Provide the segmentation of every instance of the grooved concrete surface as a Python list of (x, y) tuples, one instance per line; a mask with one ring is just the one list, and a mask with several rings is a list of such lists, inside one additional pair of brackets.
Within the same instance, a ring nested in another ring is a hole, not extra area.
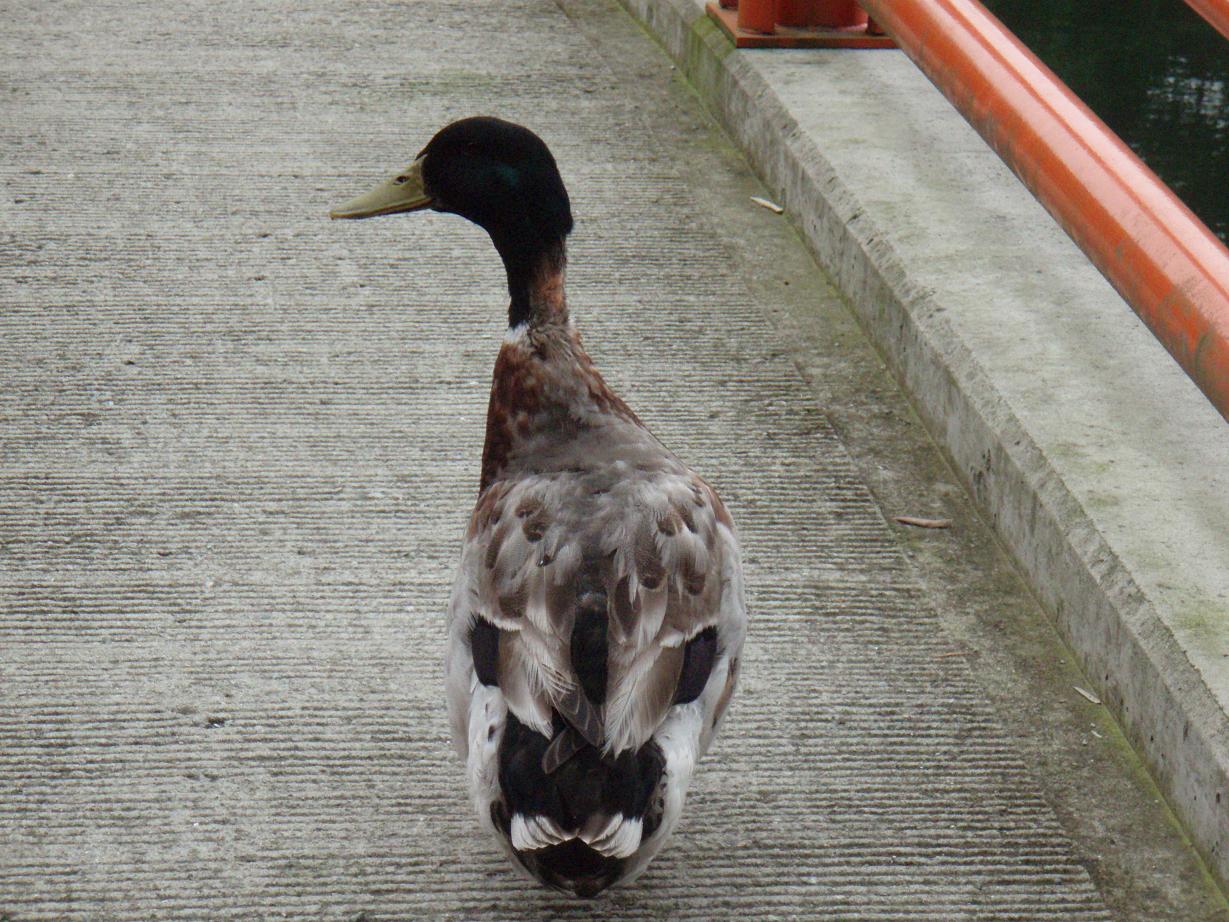
[[(636, 89), (615, 79), (597, 47), (551, 2), (459, 3), (8, 4), (0, 58), (3, 201), (0, 261), (0, 919), (588, 918), (1109, 919), (1096, 891), (935, 614), (854, 466), (790, 360), (767, 305), (733, 274), (668, 146), (647, 130)], [(580, 222), (572, 243), (571, 302), (600, 366), (655, 430), (718, 485), (742, 526), (753, 616), (744, 683), (723, 737), (700, 772), (678, 835), (646, 876), (596, 904), (576, 904), (522, 881), (477, 831), (448, 742), (440, 690), (442, 614), (475, 481), (490, 368), (501, 331), (503, 273), (484, 235), (455, 218), (432, 215), (346, 225), (328, 223), (326, 209), (400, 166), (447, 120), (483, 110), (535, 126), (557, 154)]]

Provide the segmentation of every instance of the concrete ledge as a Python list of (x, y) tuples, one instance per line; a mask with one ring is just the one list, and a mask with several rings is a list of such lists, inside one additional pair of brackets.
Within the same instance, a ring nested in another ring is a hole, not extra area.
[(921, 74), (899, 52), (736, 52), (694, 0), (622, 0), (655, 33), (791, 215), (821, 264), (848, 297), (856, 315), (1078, 656), (1091, 683), (1150, 766), (1159, 785), (1221, 882), (1229, 882), (1229, 483), (1229, 427), (1065, 235)]

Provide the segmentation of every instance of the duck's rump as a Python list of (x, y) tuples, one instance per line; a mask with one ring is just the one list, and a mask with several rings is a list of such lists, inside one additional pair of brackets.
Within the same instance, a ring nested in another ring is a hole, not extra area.
[(550, 741), (509, 714), (499, 749), (499, 784), (502, 796), (491, 803), (491, 823), (509, 841), (518, 860), (533, 875), (547, 884), (585, 896), (593, 896), (623, 876), (627, 859), (658, 829), (662, 816), (660, 789), (665, 762), (661, 748), (651, 740), (635, 752), (627, 750), (612, 758), (586, 743), (549, 774), (542, 766)]

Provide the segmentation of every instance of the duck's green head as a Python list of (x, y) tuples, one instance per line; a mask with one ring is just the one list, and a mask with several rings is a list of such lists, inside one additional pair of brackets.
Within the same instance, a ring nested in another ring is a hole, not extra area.
[(332, 218), (363, 218), (428, 208), (463, 216), (487, 230), (506, 261), (529, 258), (563, 239), (573, 227), (568, 196), (551, 152), (538, 136), (522, 126), (491, 117), (472, 117), (455, 122), (440, 130), (406, 170), (330, 213)]

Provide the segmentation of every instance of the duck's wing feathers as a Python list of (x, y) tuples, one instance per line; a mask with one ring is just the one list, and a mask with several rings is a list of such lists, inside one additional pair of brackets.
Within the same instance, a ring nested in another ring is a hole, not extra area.
[(729, 578), (736, 571), (737, 546), (732, 523), (718, 496), (701, 479), (671, 458), (667, 464), (630, 466), (622, 461), (601, 469), (573, 470), (495, 482), (483, 493), (471, 519), (451, 614), (454, 630), (464, 624), (478, 681), (499, 685), (510, 711), (523, 723), (558, 743), (553, 758), (565, 756), (580, 740), (561, 740), (556, 714), (586, 742), (611, 753), (638, 748), (650, 738), (673, 704), (696, 699), (703, 689), (724, 636), (741, 638), (743, 613), (740, 587)]
[[(625, 515), (626, 529), (617, 539), (611, 534), (605, 549), (612, 554), (613, 569), (609, 591), (609, 647), (606, 713), (607, 734), (611, 751), (640, 746), (652, 734), (673, 704), (697, 698), (712, 668), (717, 643), (723, 633), (741, 631), (741, 623), (722, 623), (742, 618), (741, 587), (729, 584), (727, 562), (738, 554), (732, 523), (718, 496), (697, 476), (686, 470), (647, 479), (639, 503), (632, 504)], [(735, 593), (738, 597), (734, 612), (723, 600)]]

